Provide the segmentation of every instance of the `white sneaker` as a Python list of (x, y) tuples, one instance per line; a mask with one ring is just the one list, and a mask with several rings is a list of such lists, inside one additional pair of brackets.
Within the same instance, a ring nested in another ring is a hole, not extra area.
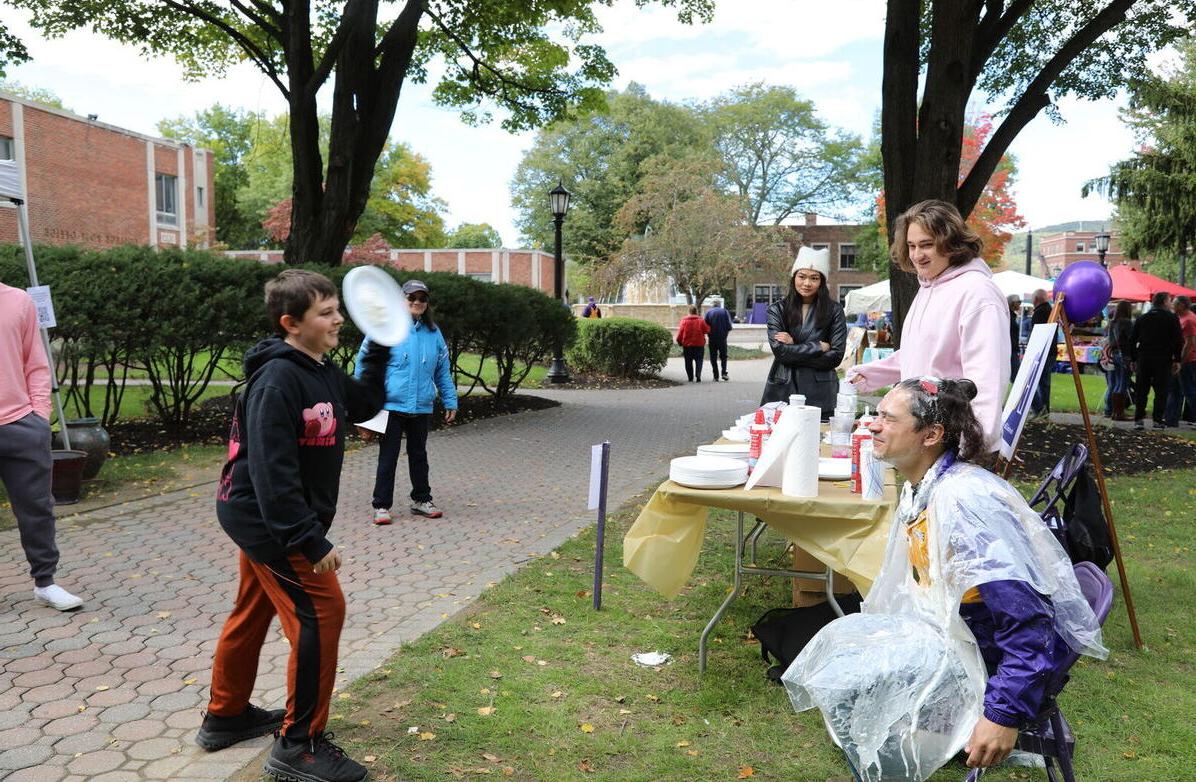
[(375, 508), (373, 512), (373, 525), (388, 525), (392, 523), (392, 515), (390, 509), (386, 508)]
[(34, 596), (37, 601), (61, 611), (67, 611), (80, 607), (84, 601), (54, 583), (46, 587), (35, 587)]

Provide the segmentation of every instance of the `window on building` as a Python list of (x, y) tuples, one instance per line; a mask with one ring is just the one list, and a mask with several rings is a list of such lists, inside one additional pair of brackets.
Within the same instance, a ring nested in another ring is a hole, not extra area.
[(0, 136), (0, 160), (15, 160), (15, 155), (14, 141), (11, 137)]
[(838, 286), (839, 302), (841, 305), (845, 304), (846, 297), (849, 292), (865, 287), (861, 285), (850, 285), (842, 284)]
[(157, 172), (155, 179), (157, 222), (163, 225), (178, 225), (177, 196), (177, 176)]
[(465, 274), (467, 277), (487, 283), (493, 282), (493, 276), (491, 272), (473, 272)]
[(774, 301), (779, 300), (784, 297), (780, 286), (776, 285), (758, 284), (753, 286), (753, 299), (754, 303), (770, 304)]
[(1085, 252), (1085, 246), (1084, 242), (1080, 241), (1076, 242), (1075, 251), (1078, 252)]
[(201, 186), (197, 186), (196, 191), (196, 206), (200, 208), (205, 208), (204, 195), (204, 188)]
[(830, 250), (830, 243), (814, 243), (810, 245), (812, 249), (817, 250)]
[(839, 248), (839, 270), (853, 270), (857, 268), (856, 261), (856, 245), (851, 243), (840, 243)]

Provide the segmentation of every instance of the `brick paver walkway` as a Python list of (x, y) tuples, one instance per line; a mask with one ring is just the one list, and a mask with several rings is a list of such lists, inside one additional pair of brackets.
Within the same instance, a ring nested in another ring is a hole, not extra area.
[[(16, 530), (0, 532), (0, 779), (52, 782), (59, 780), (227, 779), (257, 759), (270, 740), (264, 738), (208, 755), (191, 743), (206, 699), (211, 654), (235, 587), (235, 553), (214, 518), (214, 484), (86, 513), (61, 522), (57, 539), (62, 555), (58, 581), (87, 600), (81, 612), (61, 613), (35, 604)], [(731, 383), (704, 383), (644, 391), (544, 391), (563, 402), (559, 408), (483, 421), (431, 435), (432, 487), (447, 517), (435, 521), (399, 515), (392, 527), (372, 527), (368, 516), (376, 449), (366, 448), (346, 458), (338, 517), (331, 536), (347, 557), (340, 573), (349, 606), (341, 647), (340, 687), (378, 665), (398, 647), (424, 633), (527, 560), (547, 553), (594, 520), (585, 507), (590, 444), (612, 440), (610, 503), (613, 508), (664, 478), (669, 458), (692, 451), (757, 403), (768, 361), (733, 362)], [(263, 651), (254, 702), (271, 707), (283, 704), (287, 646), (279, 633), (272, 633)], [(406, 495), (406, 468), (400, 464), (397, 497)], [(665, 376), (684, 379), (676, 359)]]

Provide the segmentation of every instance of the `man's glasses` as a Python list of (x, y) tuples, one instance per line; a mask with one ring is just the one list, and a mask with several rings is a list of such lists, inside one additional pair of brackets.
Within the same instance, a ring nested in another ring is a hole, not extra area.
[(409, 302), (420, 302), (424, 303), (428, 302), (428, 297), (423, 294), (414, 294), (406, 296)]

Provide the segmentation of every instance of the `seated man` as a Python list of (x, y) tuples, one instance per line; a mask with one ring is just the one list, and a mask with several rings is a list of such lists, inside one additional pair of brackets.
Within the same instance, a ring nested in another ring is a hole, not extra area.
[(1001, 478), (967, 461), (983, 453), (983, 432), (969, 405), (977, 390), (972, 382), (920, 378), (901, 381), (882, 400), (871, 428), (876, 457), (890, 462), (905, 480), (882, 567), (859, 613), (830, 623), (805, 648), (782, 678), (797, 710), (819, 706), (834, 740), (843, 748), (857, 776), (864, 780), (924, 780), (963, 748), (970, 767), (986, 767), (1003, 761), (1014, 747), (1018, 730), (1037, 716), (1049, 689), (1056, 692), (1066, 678), (1061, 668), (1070, 650), (1105, 658), (1099, 625), (1082, 593), (1066, 553), (1020, 494)]

